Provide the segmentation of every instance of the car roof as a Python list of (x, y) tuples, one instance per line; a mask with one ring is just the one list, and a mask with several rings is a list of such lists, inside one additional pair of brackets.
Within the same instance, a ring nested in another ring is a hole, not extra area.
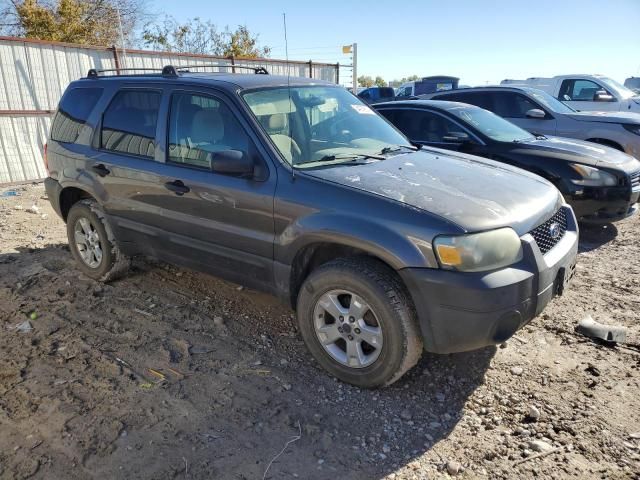
[(461, 92), (468, 92), (503, 91), (515, 91), (536, 92), (541, 90), (522, 84), (524, 85), (509, 85), (489, 86), (473, 87), (454, 89), (440, 92), (436, 92), (432, 94), (425, 94), (431, 97), (442, 95), (455, 94)]
[(419, 106), (448, 111), (455, 108), (466, 107), (474, 109), (481, 108), (476, 106), (461, 102), (441, 100), (416, 99), (414, 100), (407, 100), (377, 103), (372, 106), (376, 107), (378, 106), (382, 107), (405, 106), (412, 107)]
[(131, 83), (161, 82), (166, 81), (170, 83), (183, 83), (203, 85), (214, 85), (233, 90), (243, 89), (295, 86), (310, 86), (315, 85), (339, 87), (341, 86), (322, 80), (303, 77), (286, 76), (282, 75), (256, 74), (251, 73), (243, 74), (208, 72), (209, 73), (181, 72), (176, 76), (164, 76), (160, 74), (126, 75), (112, 75), (81, 79), (79, 82), (106, 82), (113, 81)]

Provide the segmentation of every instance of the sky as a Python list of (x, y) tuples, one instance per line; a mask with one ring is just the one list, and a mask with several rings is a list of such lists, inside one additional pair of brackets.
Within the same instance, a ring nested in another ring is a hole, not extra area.
[[(409, 76), (453, 75), (460, 78), (460, 84), (472, 86), (497, 83), (501, 80), (575, 73), (601, 73), (621, 82), (630, 75), (640, 76), (640, 0), (432, 0), (393, 2), (323, 0), (319, 1), (245, 0), (238, 2), (211, 0), (149, 0), (149, 8), (160, 15), (168, 14), (180, 21), (195, 17), (211, 21), (221, 27), (243, 25), (259, 35), (260, 44), (272, 47), (271, 58), (286, 58), (282, 13), (286, 13), (289, 56), (291, 60), (312, 60), (332, 63), (351, 64), (351, 57), (341, 53), (341, 46), (358, 42), (358, 75), (382, 76), (387, 81)], [(341, 73), (343, 84), (351, 72), (345, 68)]]

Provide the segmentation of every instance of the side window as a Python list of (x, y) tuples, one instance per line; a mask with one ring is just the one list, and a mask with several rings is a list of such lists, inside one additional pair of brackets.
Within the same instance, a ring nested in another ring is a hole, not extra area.
[(156, 128), (161, 97), (161, 93), (157, 91), (141, 90), (121, 90), (116, 94), (103, 115), (100, 143), (101, 148), (115, 152), (122, 153), (150, 158), (154, 158)]
[(51, 128), (51, 139), (59, 142), (72, 143), (76, 141), (79, 135), (81, 128), (86, 122), (93, 108), (103, 93), (103, 88), (74, 88), (67, 91), (61, 100)]
[(395, 110), (395, 117), (396, 125), (410, 140), (437, 143), (446, 143), (443, 137), (452, 132), (462, 132), (461, 127), (444, 117), (433, 112), (416, 110)]
[(593, 81), (587, 80), (576, 79), (574, 80), (563, 80), (559, 94), (559, 100), (564, 101), (594, 101), (595, 93), (601, 90), (607, 90)]
[(485, 109), (493, 111), (493, 100), (491, 92), (458, 92), (456, 93), (446, 94), (433, 97), (433, 99), (460, 102), (478, 106)]
[(234, 115), (226, 105), (213, 97), (189, 93), (173, 93), (171, 101), (171, 107), (169, 116), (168, 161), (211, 170), (213, 153), (228, 150), (236, 150), (248, 154), (249, 144), (249, 139), (246, 133)]
[(371, 92), (368, 88), (367, 90), (365, 90), (359, 94), (359, 97), (363, 99), (367, 99), (371, 98)]
[(500, 116), (507, 118), (526, 118), (526, 112), (532, 109), (540, 109), (540, 106), (536, 104), (523, 95), (512, 92), (492, 92), (494, 107), (493, 112)]

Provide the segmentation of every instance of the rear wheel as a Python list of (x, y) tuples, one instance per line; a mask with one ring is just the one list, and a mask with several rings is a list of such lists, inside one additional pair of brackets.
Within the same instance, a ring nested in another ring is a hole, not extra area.
[(112, 232), (103, 213), (95, 200), (82, 200), (72, 206), (67, 217), (67, 232), (70, 249), (81, 271), (89, 277), (99, 281), (107, 282), (115, 279), (125, 274), (128, 270), (130, 263), (129, 258), (122, 254), (114, 240)]
[(418, 362), (422, 352), (422, 343), (413, 306), (408, 294), (394, 272), (380, 262), (364, 257), (333, 260), (311, 273), (300, 290), (297, 313), (301, 333), (314, 358), (328, 371), (341, 380), (361, 387), (370, 388), (391, 384)]

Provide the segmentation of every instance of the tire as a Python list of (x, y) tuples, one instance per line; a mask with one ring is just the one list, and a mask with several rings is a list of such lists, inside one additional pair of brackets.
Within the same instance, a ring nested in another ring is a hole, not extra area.
[[(297, 314), (300, 331), (310, 352), (323, 368), (342, 381), (364, 388), (373, 388), (390, 385), (416, 364), (421, 357), (423, 346), (412, 301), (396, 273), (380, 262), (366, 257), (354, 257), (333, 260), (312, 271), (302, 285), (297, 301)], [(338, 336), (334, 343), (328, 343)]]
[[(128, 271), (130, 264), (130, 259), (121, 252), (116, 243), (111, 229), (103, 213), (95, 200), (80, 200), (72, 206), (67, 217), (67, 232), (70, 250), (77, 263), (80, 270), (89, 277), (95, 280), (103, 282), (109, 282), (123, 276)], [(93, 256), (87, 246), (91, 244), (99, 247), (100, 255), (96, 255), (97, 250), (93, 249)], [(77, 240), (84, 237), (84, 250)], [(76, 237), (76, 232), (81, 235)]]

